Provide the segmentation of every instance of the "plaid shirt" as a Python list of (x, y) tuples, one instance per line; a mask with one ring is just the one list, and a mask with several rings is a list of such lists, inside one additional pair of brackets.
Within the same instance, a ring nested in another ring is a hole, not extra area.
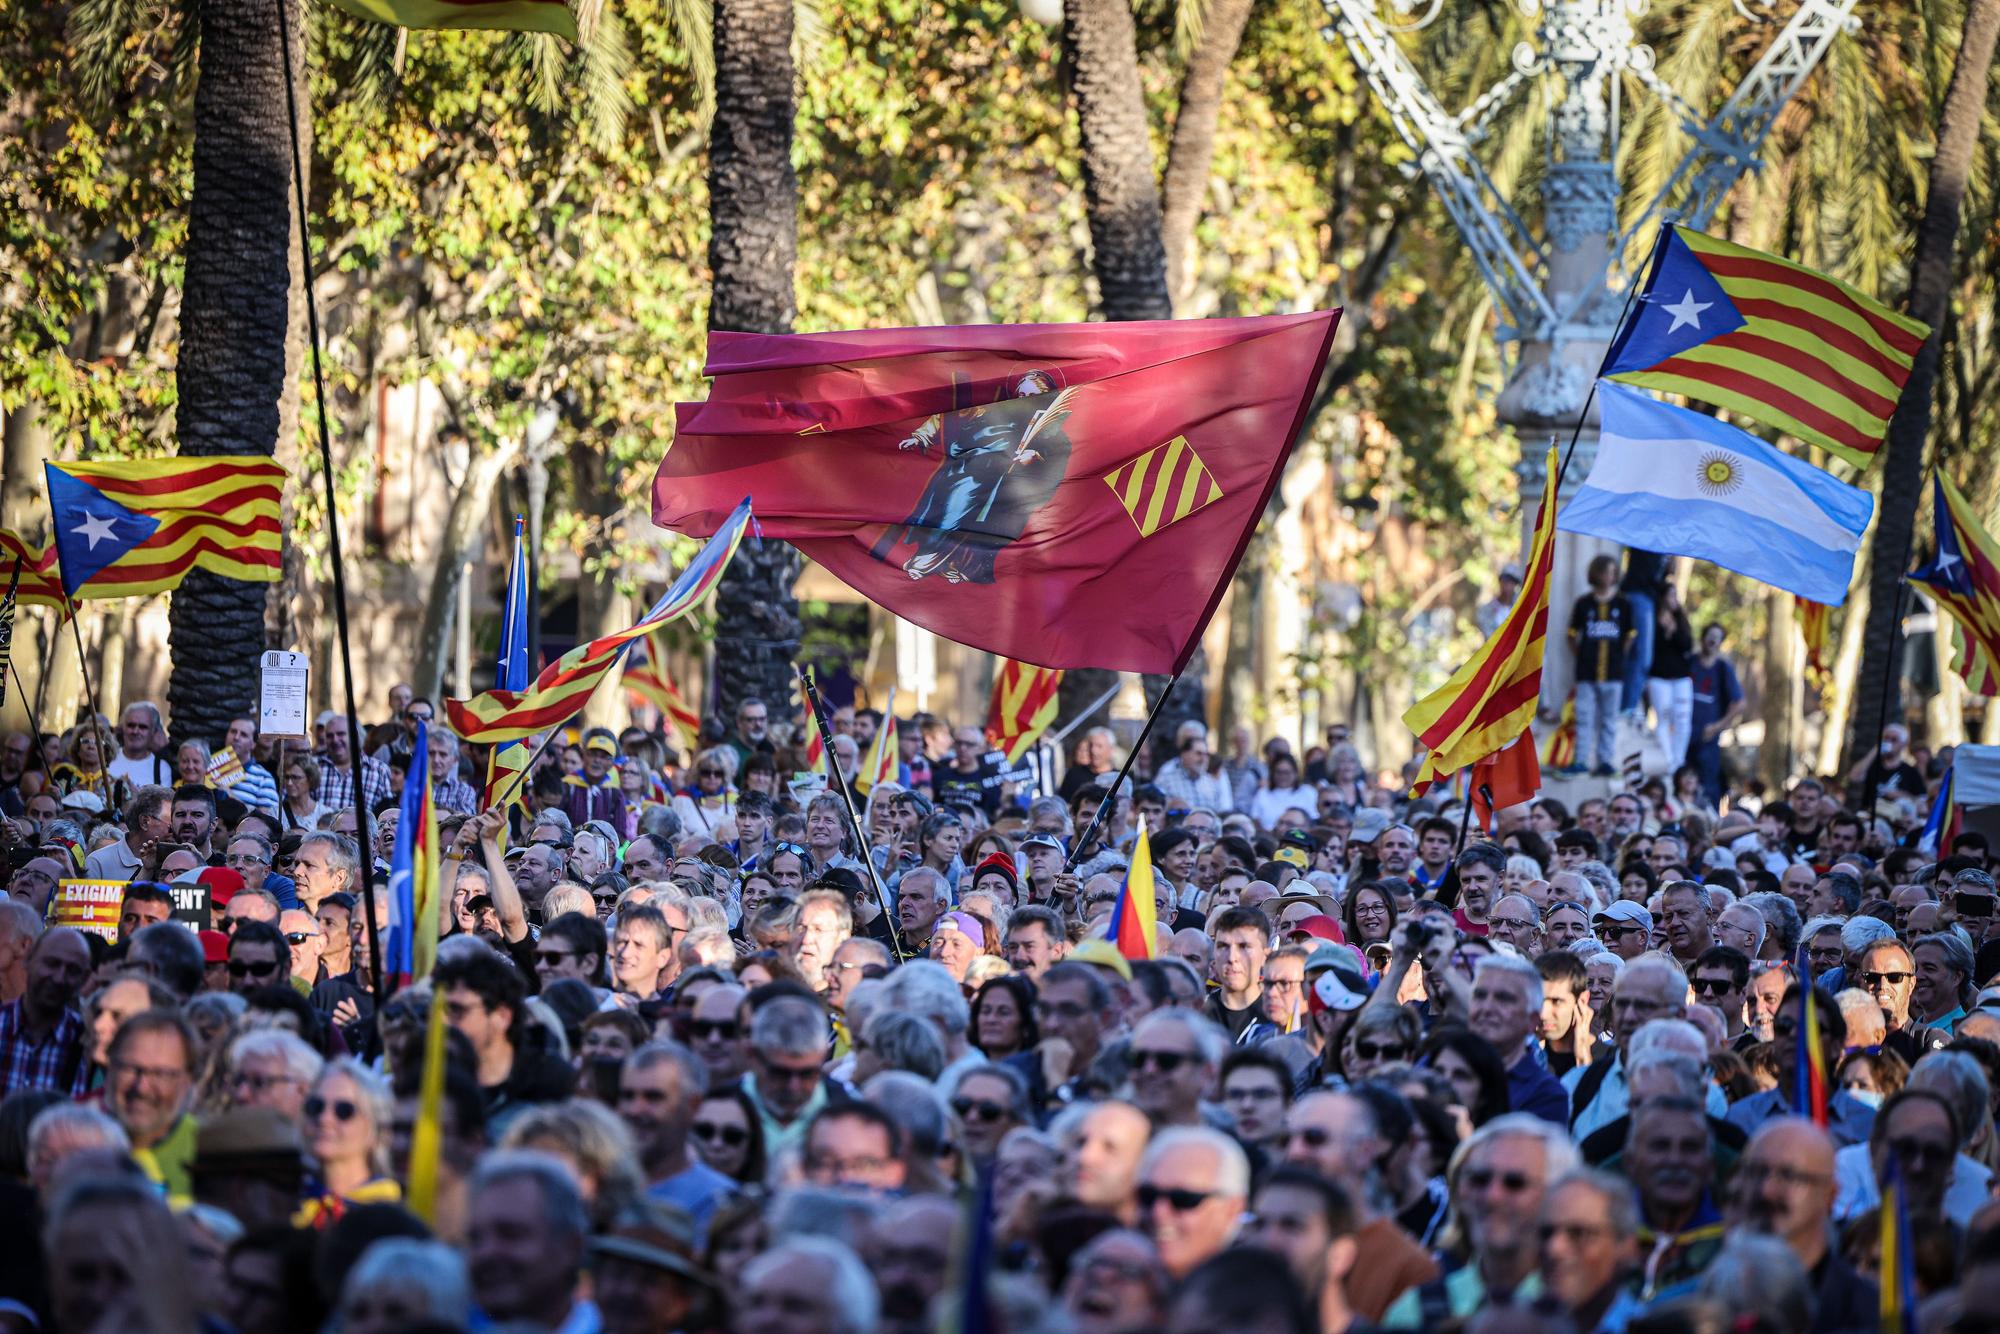
[(0, 1006), (0, 1099), (24, 1089), (47, 1088), (74, 1100), (88, 1092), (91, 1067), (86, 1044), (87, 1029), (81, 1012), (73, 1007), (65, 1011), (49, 1037), (38, 1042), (25, 1033), (22, 999)]
[(1167, 798), (1169, 807), (1180, 807), (1187, 810), (1206, 809), (1221, 815), (1235, 810), (1229, 778), (1222, 774), (1203, 773), (1193, 777), (1178, 760), (1174, 760), (1155, 773), (1153, 781)]
[(479, 795), (472, 786), (454, 775), (441, 778), (433, 783), (433, 800), (439, 810), (463, 814), (476, 814), (479, 810)]
[[(338, 766), (322, 755), (318, 760), (321, 773), (321, 781), (316, 797), (321, 804), (331, 809), (339, 810), (353, 805), (353, 782), (351, 766)], [(363, 789), (368, 809), (372, 812), (391, 797), (391, 776), (386, 762), (366, 755), (362, 761)]]

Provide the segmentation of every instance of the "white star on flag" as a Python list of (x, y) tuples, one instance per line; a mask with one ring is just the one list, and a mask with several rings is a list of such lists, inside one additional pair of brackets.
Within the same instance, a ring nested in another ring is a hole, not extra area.
[(1686, 291), (1681, 303), (1662, 307), (1675, 318), (1667, 332), (1671, 334), (1685, 325), (1691, 326), (1699, 330), (1701, 326), (1699, 315), (1715, 303), (1695, 301), (1691, 288)]
[(1950, 549), (1940, 544), (1936, 565), (1941, 575), (1949, 582), (1953, 579), (1953, 567), (1962, 563), (1961, 559), (1951, 552)]
[(89, 540), (90, 548), (93, 551), (100, 540), (116, 540), (114, 519), (110, 516), (95, 514), (86, 510), (78, 510), (77, 513), (83, 516), (78, 526), (78, 532)]

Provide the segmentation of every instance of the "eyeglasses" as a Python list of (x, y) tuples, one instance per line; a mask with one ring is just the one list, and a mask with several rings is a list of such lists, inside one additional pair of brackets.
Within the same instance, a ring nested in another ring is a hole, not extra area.
[(961, 1120), (987, 1122), (996, 1122), (1006, 1115), (1007, 1108), (998, 1103), (967, 1098), (956, 1098), (950, 1104), (953, 1111)]
[(1538, 1230), (1541, 1241), (1546, 1243), (1558, 1237), (1573, 1245), (1582, 1245), (1596, 1240), (1608, 1234), (1611, 1230), (1606, 1225), (1574, 1222), (1541, 1224)]
[(1400, 1060), (1406, 1053), (1406, 1048), (1399, 1044), (1378, 1044), (1362, 1040), (1356, 1040), (1354, 1047), (1355, 1054), (1363, 1060)]
[(331, 1110), (337, 1121), (344, 1122), (352, 1120), (359, 1111), (358, 1105), (352, 1101), (343, 1099), (330, 1101), (314, 1094), (304, 1101), (302, 1108), (305, 1119), (309, 1121), (316, 1121)]
[(1504, 927), (1517, 930), (1530, 929), (1539, 924), (1531, 918), (1513, 918), (1489, 917), (1488, 924), (1490, 928)]
[(245, 866), (267, 864), (268, 858), (255, 854), (232, 854), (225, 855), (224, 862), (225, 866), (233, 868)]
[(719, 1143), (731, 1148), (743, 1147), (749, 1140), (749, 1131), (744, 1127), (696, 1120), (691, 1127), (693, 1135), (704, 1142)]
[(1176, 1213), (1186, 1213), (1196, 1209), (1213, 1197), (1215, 1193), (1185, 1189), (1156, 1187), (1149, 1184), (1142, 1184), (1137, 1188), (1136, 1197), (1141, 1212), (1150, 1212), (1157, 1203), (1164, 1201)]
[(408, 710), (405, 714), (406, 719), (413, 722), (430, 722), (434, 716), (429, 710), (424, 711)]
[(1131, 1068), (1139, 1072), (1153, 1067), (1163, 1074), (1171, 1074), (1193, 1058), (1191, 1053), (1163, 1050), (1143, 1050), (1134, 1048), (1130, 1053)]
[(727, 776), (724, 770), (715, 768), (705, 768), (697, 770), (697, 776), (703, 778), (722, 778)]
[(1862, 971), (1856, 975), (1858, 983), (1864, 990), (1880, 985), (1899, 986), (1911, 980), (1913, 973), (1906, 971), (1881, 972), (1873, 971)]
[(739, 1023), (732, 1020), (692, 1020), (688, 1027), (691, 1038), (712, 1038), (727, 1041), (736, 1039), (740, 1033)]
[(237, 979), (246, 976), (264, 977), (273, 974), (278, 968), (276, 961), (254, 964), (241, 960), (231, 960), (228, 965), (229, 974)]
[(1480, 1168), (1465, 1171), (1461, 1177), (1462, 1184), (1468, 1189), (1475, 1192), (1482, 1191), (1498, 1182), (1507, 1193), (1514, 1194), (1524, 1193), (1535, 1184), (1524, 1172), (1496, 1172), (1489, 1169)]

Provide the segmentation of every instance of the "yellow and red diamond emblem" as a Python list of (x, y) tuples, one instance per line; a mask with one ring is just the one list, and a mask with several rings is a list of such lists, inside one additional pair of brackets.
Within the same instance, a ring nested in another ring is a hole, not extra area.
[(1223, 491), (1183, 436), (1151, 449), (1106, 476), (1105, 480), (1140, 533), (1147, 537), (1222, 498)]

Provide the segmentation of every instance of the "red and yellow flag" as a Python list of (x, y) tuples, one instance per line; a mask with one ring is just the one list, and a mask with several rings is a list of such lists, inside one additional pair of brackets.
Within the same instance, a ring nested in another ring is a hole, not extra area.
[(1054, 722), (1060, 710), (1058, 691), (1064, 672), (1012, 660), (1004, 661), (996, 674), (986, 731), (995, 748), (1003, 752), (1010, 763), (1018, 762)]
[(1928, 336), (1929, 327), (1825, 275), (1793, 262), (1680, 227), (1663, 228), (1640, 299), (1607, 354), (1604, 373), (1609, 378), (1714, 404), (1785, 431), (1865, 467), (1879, 449), (1916, 355)]
[(1953, 619), (1959, 653), (1954, 666), (1974, 693), (1990, 697), (2000, 692), (2000, 608), (2000, 552), (1979, 521), (1975, 509), (1941, 471), (1934, 474), (1934, 556), (1908, 576), (1928, 590), (1940, 608)]
[(275, 582), (280, 578), (282, 561), (281, 497), (286, 474), (281, 464), (262, 456), (184, 456), (143, 460), (51, 462), (46, 465), (57, 565), (63, 587), (77, 600), (124, 598), (173, 589), (196, 567), (246, 582)]
[(486, 29), (553, 33), (575, 43), (579, 33), (573, 13), (562, 0), (335, 0), (340, 7), (362, 19), (408, 28), (427, 29)]
[(621, 681), (627, 689), (659, 710), (666, 726), (676, 731), (681, 741), (690, 748), (698, 744), (700, 735), (700, 715), (689, 704), (669, 673), (663, 634), (656, 632), (645, 636), (645, 661), (636, 665), (628, 665)]
[(878, 783), (895, 781), (900, 771), (900, 756), (898, 730), (895, 712), (895, 690), (892, 686), (879, 724), (867, 752), (863, 758), (856, 782), (856, 789), (865, 794), (873, 789)]
[(452, 728), (463, 740), (478, 743), (515, 741), (559, 725), (578, 712), (632, 644), (692, 609), (712, 590), (735, 551), (751, 514), (747, 498), (697, 555), (662, 599), (634, 626), (577, 646), (543, 670), (526, 691), (492, 690), (468, 700), (445, 701)]
[(0, 528), (0, 569), (10, 570), (18, 566), (21, 578), (15, 599), (19, 605), (40, 605), (63, 609), (67, 606), (56, 567), (56, 559), (53, 545), (31, 546), (18, 533)]
[(1523, 583), (1512, 607), (1496, 631), (1444, 686), (1413, 705), (1402, 717), (1429, 752), (1411, 793), (1420, 796), (1436, 781), (1499, 751), (1527, 730), (1537, 707), (1541, 683), (1556, 521), (1557, 450), (1552, 446), (1546, 456), (1544, 490)]
[(1831, 681), (1832, 654), (1831, 609), (1828, 605), (1794, 596), (1794, 612), (1806, 650), (1805, 674), (1808, 685), (1815, 691), (1823, 695)]

